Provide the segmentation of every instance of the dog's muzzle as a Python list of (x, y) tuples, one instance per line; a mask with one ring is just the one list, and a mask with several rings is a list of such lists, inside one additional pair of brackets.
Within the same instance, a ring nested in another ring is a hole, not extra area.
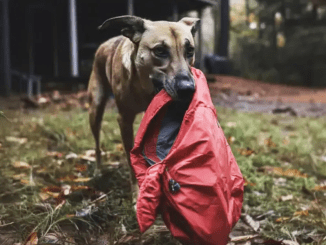
[(191, 100), (194, 92), (195, 92), (195, 82), (192, 76), (191, 75), (186, 73), (187, 72), (182, 72), (176, 75), (176, 76), (170, 80), (166, 74), (160, 71), (156, 71), (151, 77), (155, 90), (157, 94), (161, 89), (165, 89), (168, 94), (175, 100), (179, 100), (184, 101)]

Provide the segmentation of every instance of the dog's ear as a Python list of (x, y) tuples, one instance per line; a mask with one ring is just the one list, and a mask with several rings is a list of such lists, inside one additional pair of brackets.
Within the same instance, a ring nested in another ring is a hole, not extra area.
[(196, 33), (199, 28), (200, 24), (200, 20), (199, 18), (185, 17), (183, 18), (178, 22), (183, 23), (188, 26), (191, 27), (191, 32), (194, 37)]
[(101, 30), (108, 28), (119, 29), (121, 30), (121, 34), (127, 37), (132, 41), (135, 43), (139, 43), (142, 35), (145, 30), (145, 20), (139, 17), (134, 16), (130, 16), (126, 15), (128, 16), (123, 16), (107, 19), (102, 25), (97, 28)]

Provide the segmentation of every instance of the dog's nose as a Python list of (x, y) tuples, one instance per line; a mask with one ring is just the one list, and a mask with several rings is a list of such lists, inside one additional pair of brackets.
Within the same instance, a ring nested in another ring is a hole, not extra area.
[(182, 100), (187, 99), (191, 99), (192, 96), (195, 91), (195, 84), (193, 78), (186, 74), (180, 74), (175, 77), (176, 84), (174, 85), (176, 86), (175, 88), (178, 95), (178, 98)]

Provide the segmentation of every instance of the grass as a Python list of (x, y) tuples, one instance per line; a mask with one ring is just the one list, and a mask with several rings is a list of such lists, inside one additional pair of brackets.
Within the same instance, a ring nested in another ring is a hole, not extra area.
[[(158, 220), (155, 226), (140, 239), (134, 211), (130, 199), (129, 174), (125, 157), (121, 145), (121, 139), (114, 109), (106, 112), (101, 135), (102, 149), (106, 152), (102, 177), (91, 179), (94, 163), (87, 151), (94, 147), (94, 142), (89, 128), (87, 112), (77, 108), (68, 112), (46, 109), (26, 114), (15, 111), (5, 111), (6, 119), (0, 116), (0, 244), (11, 244), (18, 242), (23, 242), (36, 236), (40, 244), (47, 244), (56, 239), (62, 244), (99, 244), (99, 240), (108, 244), (139, 244), (139, 240), (143, 240), (143, 244), (178, 244), (162, 226), (162, 221)], [(326, 244), (326, 193), (325, 189), (326, 181), (326, 119), (298, 118), (286, 116), (249, 113), (244, 113), (217, 107), (220, 122), (246, 181), (243, 212), (260, 221), (260, 236), (266, 240), (292, 240), (304, 244)], [(134, 129), (138, 128), (141, 117), (137, 116)], [(65, 159), (70, 152), (76, 154), (75, 158)], [(242, 234), (252, 234), (256, 232), (249, 230)]]

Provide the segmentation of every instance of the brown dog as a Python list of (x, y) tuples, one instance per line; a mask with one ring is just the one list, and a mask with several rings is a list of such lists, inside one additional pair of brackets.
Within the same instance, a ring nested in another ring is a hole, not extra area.
[[(110, 90), (114, 95), (119, 114), (118, 119), (123, 143), (129, 164), (130, 166), (130, 157), (129, 153), (133, 145), (133, 124), (136, 114), (145, 110), (158, 90), (163, 87), (174, 99), (179, 100), (189, 99), (195, 88), (195, 84), (190, 69), (194, 62), (194, 36), (200, 19), (194, 18), (184, 18), (178, 22), (156, 21), (155, 22), (132, 16), (122, 16), (106, 20), (98, 29), (113, 28), (119, 28), (123, 36), (111, 38), (100, 46), (96, 53), (92, 72), (90, 77), (88, 90), (90, 102), (89, 118), (92, 132), (94, 136), (96, 145), (96, 156), (98, 167), (101, 163), (100, 136), (101, 122)], [(133, 189), (136, 185), (136, 177), (132, 174)]]

